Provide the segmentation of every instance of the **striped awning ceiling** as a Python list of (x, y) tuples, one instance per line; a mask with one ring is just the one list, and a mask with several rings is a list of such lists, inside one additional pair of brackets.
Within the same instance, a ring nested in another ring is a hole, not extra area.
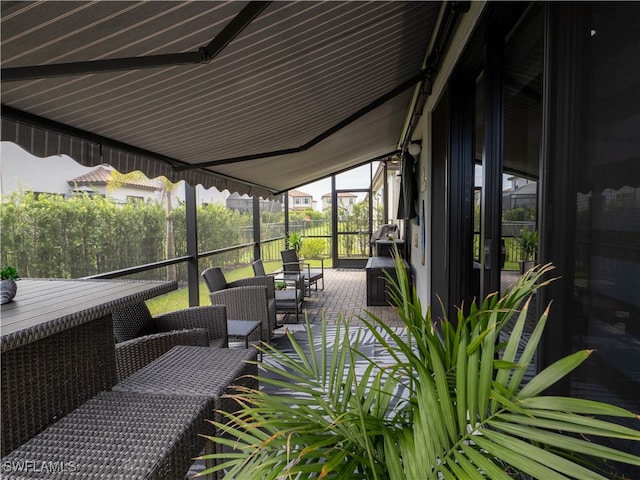
[(393, 152), (399, 147), (411, 108), (439, 10), (441, 2), (357, 1), (301, 2), (129, 1), (48, 1), (40, 2), (1, 2), (3, 140), (14, 141), (38, 156), (66, 153), (87, 166), (107, 162), (120, 171), (139, 169), (151, 177), (159, 175), (243, 193), (266, 196), (293, 188)]

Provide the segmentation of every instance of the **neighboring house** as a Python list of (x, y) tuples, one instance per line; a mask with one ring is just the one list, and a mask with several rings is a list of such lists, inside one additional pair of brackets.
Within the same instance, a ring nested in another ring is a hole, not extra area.
[(104, 166), (99, 166), (93, 170), (80, 176), (68, 180), (71, 196), (75, 193), (80, 192), (104, 196), (120, 203), (124, 203), (138, 200), (142, 201), (153, 200), (160, 201), (163, 188), (162, 182), (148, 179), (146, 177), (138, 178), (129, 178), (125, 181), (121, 181), (117, 188), (109, 188), (112, 181), (112, 169)]
[[(106, 189), (96, 184), (94, 190), (90, 181), (83, 182), (91, 177), (84, 177), (95, 171), (97, 167), (87, 167), (80, 164), (67, 155), (59, 155), (43, 158), (33, 155), (13, 142), (0, 142), (0, 194), (6, 195), (12, 192), (21, 190), (32, 191), (36, 193), (48, 193), (64, 195), (72, 194), (73, 190), (99, 194), (117, 198), (121, 201), (126, 201), (127, 196), (136, 197), (150, 198), (152, 191), (133, 186), (131, 191), (106, 193)], [(219, 203), (224, 204), (227, 194), (221, 192), (214, 188), (205, 189), (200, 185), (196, 185), (196, 201), (198, 205), (213, 203)], [(172, 193), (172, 197), (180, 201), (184, 201), (184, 182), (180, 181)], [(160, 195), (153, 193), (155, 200), (161, 200)], [(77, 179), (82, 179), (80, 183), (72, 184)]]
[(503, 191), (502, 207), (503, 211), (511, 210), (517, 208), (528, 208), (535, 211), (537, 207), (537, 183), (532, 182), (511, 188)]
[[(253, 212), (253, 198), (245, 194), (241, 195), (237, 193), (231, 193), (226, 200), (226, 207), (230, 209), (239, 211), (245, 213)], [(259, 198), (260, 210), (262, 212), (278, 213), (282, 211), (282, 203), (278, 201), (260, 199)]]
[[(352, 212), (354, 206), (357, 200), (357, 195), (352, 193), (344, 192), (337, 192), (338, 203), (338, 207), (339, 211), (348, 213)], [(332, 197), (331, 193), (326, 193), (321, 198), (322, 206), (322, 210), (325, 211), (331, 208)]]
[(291, 190), (288, 192), (289, 202), (289, 209), (292, 211), (301, 211), (315, 208), (314, 207), (314, 203), (312, 195), (306, 193), (299, 190)]

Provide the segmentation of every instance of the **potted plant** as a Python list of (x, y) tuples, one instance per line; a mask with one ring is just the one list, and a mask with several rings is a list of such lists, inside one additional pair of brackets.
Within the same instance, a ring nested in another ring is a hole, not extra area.
[(303, 238), (301, 234), (297, 232), (290, 232), (288, 236), (288, 242), (289, 248), (296, 250), (296, 252), (299, 252), (302, 246), (303, 240)]
[(4, 266), (0, 271), (0, 304), (4, 304), (10, 302), (15, 296), (17, 292), (17, 286), (16, 281), (19, 277), (17, 271), (14, 267), (8, 266)]
[[(260, 349), (267, 355), (261, 366), (273, 375), (258, 377), (259, 382), (281, 387), (286, 391), (280, 395), (239, 387), (235, 396), (240, 408), (236, 413), (224, 413), (226, 421), (212, 423), (224, 433), (208, 439), (216, 443), (218, 453), (201, 457), (219, 462), (200, 475), (225, 470), (225, 478), (366, 479), (414, 480), (419, 479), (512, 479), (527, 475), (537, 479), (557, 478), (604, 479), (614, 477), (609, 460), (639, 465), (639, 457), (600, 444), (604, 438), (623, 438), (629, 441), (640, 441), (640, 431), (616, 424), (602, 417), (621, 417), (637, 422), (636, 414), (609, 404), (575, 398), (544, 395), (545, 390), (583, 363), (592, 351), (583, 350), (557, 361), (526, 382), (525, 375), (541, 338), (548, 315), (547, 308), (530, 335), (523, 333), (532, 292), (545, 285), (550, 266), (533, 267), (502, 297), (490, 294), (479, 308), (472, 304), (467, 315), (461, 309), (454, 323), (447, 319), (436, 321), (428, 310), (423, 313), (418, 295), (411, 287), (401, 262), (396, 255), (396, 277), (388, 275), (395, 303), (407, 329), (402, 336), (372, 313), (363, 319), (367, 331), (349, 335), (349, 322), (338, 322), (333, 343), (329, 342), (324, 321), (322, 325), (322, 338), (314, 341), (312, 329), (308, 326), (309, 345), (318, 345), (307, 353), (290, 333), (292, 348), (288, 354), (266, 343)], [(385, 353), (383, 362), (359, 350), (360, 339), (373, 335)], [(500, 333), (514, 319), (513, 329), (501, 337)]]
[(522, 229), (518, 237), (516, 237), (516, 241), (521, 250), (523, 259), (519, 261), (520, 267), (520, 273), (523, 274), (534, 266), (535, 257), (537, 253), (538, 243), (538, 234), (537, 230)]

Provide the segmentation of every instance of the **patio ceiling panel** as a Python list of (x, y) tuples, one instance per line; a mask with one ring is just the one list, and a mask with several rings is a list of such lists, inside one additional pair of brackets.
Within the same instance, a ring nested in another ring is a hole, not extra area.
[[(410, 87), (372, 109), (361, 110), (419, 73), (439, 8), (439, 2), (272, 2), (209, 63), (27, 79), (2, 83), (2, 105), (84, 131), (101, 139), (113, 141), (119, 150), (129, 145), (145, 153), (147, 161), (113, 165), (117, 168), (145, 167), (156, 155), (178, 167), (290, 149), (296, 153), (252, 160), (173, 171), (165, 161), (160, 170), (173, 180), (186, 179), (213, 186), (237, 189), (240, 193), (259, 192), (266, 195), (301, 185), (396, 150), (414, 93)], [(248, 2), (6, 2), (2, 4), (2, 70), (20, 67), (193, 52), (206, 45), (245, 8)], [(360, 110), (363, 115), (310, 148), (300, 148)]]

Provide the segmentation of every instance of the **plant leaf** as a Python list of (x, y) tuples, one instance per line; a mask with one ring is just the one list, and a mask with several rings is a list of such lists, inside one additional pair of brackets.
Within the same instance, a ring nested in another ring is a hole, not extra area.
[(522, 399), (534, 396), (538, 394), (564, 377), (576, 368), (586, 360), (592, 352), (591, 350), (582, 350), (561, 359), (555, 362), (536, 375), (527, 385), (521, 389), (518, 396)]

